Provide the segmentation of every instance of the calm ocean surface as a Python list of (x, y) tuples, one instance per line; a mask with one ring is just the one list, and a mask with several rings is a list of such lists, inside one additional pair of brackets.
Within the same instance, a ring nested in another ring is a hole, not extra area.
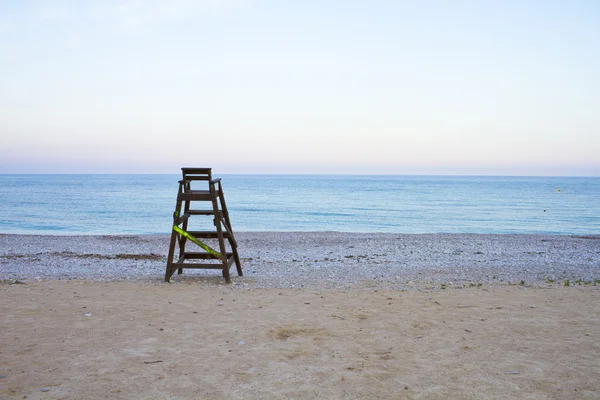
[[(223, 185), (234, 231), (327, 231), (417, 233), (536, 233), (559, 234), (600, 234), (600, 178), (546, 177), (365, 176), (326, 175), (215, 175), (223, 178)], [(0, 175), (0, 233), (55, 234), (125, 234), (170, 233), (180, 175)]]

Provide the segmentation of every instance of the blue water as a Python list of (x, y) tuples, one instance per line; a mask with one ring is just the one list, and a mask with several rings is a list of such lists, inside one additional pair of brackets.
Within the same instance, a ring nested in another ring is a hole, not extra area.
[[(600, 178), (550, 177), (376, 176), (315, 175), (223, 175), (223, 184), (234, 231), (325, 231), (419, 233), (536, 233), (559, 234), (600, 234)], [(0, 175), (0, 233), (57, 234), (123, 234), (170, 233), (178, 185), (179, 175)]]

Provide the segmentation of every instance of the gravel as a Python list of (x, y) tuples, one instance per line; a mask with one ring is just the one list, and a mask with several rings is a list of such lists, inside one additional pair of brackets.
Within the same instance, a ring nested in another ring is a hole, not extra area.
[[(322, 232), (236, 232), (245, 277), (238, 277), (233, 266), (231, 272), (235, 288), (347, 288), (356, 285), (391, 288), (473, 285), (495, 283), (535, 285), (553, 283), (600, 283), (600, 236), (529, 235), (431, 234), (389, 234)], [(127, 280), (157, 282), (163, 281), (170, 235), (96, 236), (62, 236), (0, 235), (0, 281), (19, 281), (53, 279), (82, 279), (96, 281), (112, 281)], [(181, 275), (174, 275), (171, 281), (223, 286), (224, 281), (218, 270), (187, 270)]]

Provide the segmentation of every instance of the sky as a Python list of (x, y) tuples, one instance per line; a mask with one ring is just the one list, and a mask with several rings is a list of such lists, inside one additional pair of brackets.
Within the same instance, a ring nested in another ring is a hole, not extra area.
[(74, 0), (66, 1), (0, 0), (0, 173), (177, 173), (182, 166), (212, 167), (216, 175), (230, 173), (512, 175), (600, 176), (600, 0), (357, 1), (177, 0)]

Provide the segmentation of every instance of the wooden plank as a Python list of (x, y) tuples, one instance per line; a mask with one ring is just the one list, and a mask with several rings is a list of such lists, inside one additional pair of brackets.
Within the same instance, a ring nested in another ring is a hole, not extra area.
[(243, 273), (241, 263), (237, 250), (238, 249), (234, 247), (233, 250), (233, 255), (235, 262), (238, 275), (239, 276), (243, 276)]
[(223, 270), (224, 265), (223, 264), (223, 263), (208, 264), (200, 263), (174, 263), (173, 265), (178, 268), (185, 269), (214, 269)]
[(189, 212), (185, 214), (178, 218), (176, 217), (174, 217), (175, 223), (175, 225), (179, 225), (187, 221), (190, 216)]
[[(214, 231), (188, 231), (189, 234), (197, 238), (218, 238), (218, 232)], [(225, 232), (223, 232), (223, 234), (224, 238), (228, 238), (229, 234)]]
[(171, 235), (169, 250), (166, 270), (165, 273), (165, 282), (169, 282), (169, 281), (171, 277), (174, 272), (173, 264), (173, 260), (176, 242), (176, 233), (173, 231)]
[(210, 190), (203, 190), (191, 189), (187, 189), (189, 190), (185, 190), (184, 193), (191, 194), (204, 194), (211, 195), (211, 201), (212, 199), (212, 194)]
[(222, 212), (220, 216), (224, 219), (224, 224), (232, 250), (234, 258), (236, 265), (238, 276), (243, 276), (243, 273), (240, 259), (238, 253), (237, 248), (238, 244), (234, 236), (224, 195), (223, 188), (220, 181), (217, 186), (217, 190), (221, 205)]
[[(189, 260), (196, 259), (212, 259), (219, 260), (221, 259), (217, 258), (209, 253), (201, 252), (185, 252), (184, 255), (185, 255), (185, 259), (191, 259)], [(227, 255), (228, 258), (232, 256), (233, 254), (232, 252), (228, 252)]]
[[(182, 236), (180, 242), (180, 255), (182, 258), (185, 252), (185, 248), (187, 243), (187, 239), (184, 235), (180, 235)], [(190, 208), (190, 202), (185, 200), (184, 205), (184, 214), (187, 214)], [(182, 231), (187, 231), (188, 227), (188, 219), (187, 219), (183, 222), (182, 227)], [(185, 182), (184, 187), (184, 192), (189, 189), (189, 182)], [(183, 271), (182, 267), (178, 268), (178, 273), (180, 276), (183, 272)], [(175, 226), (174, 229), (175, 231)]]
[(187, 212), (191, 215), (214, 215), (214, 210), (210, 209), (212, 210), (190, 210)]
[(223, 224), (223, 229), (224, 238), (228, 238), (230, 243), (232, 247), (237, 247), (237, 242), (234, 237), (233, 233), (230, 229), (222, 215), (220, 214), (222, 226)]
[(184, 174), (211, 174), (212, 168), (191, 167), (182, 167), (181, 169)]
[(207, 192), (195, 191), (191, 191), (189, 192), (180, 194), (179, 196), (179, 200), (190, 202), (188, 201), (212, 201), (212, 197), (210, 193), (211, 192), (205, 191)]
[[(228, 232), (223, 232), (221, 220), (219, 219), (215, 219), (215, 223), (217, 231), (217, 237), (218, 239), (220, 252), (224, 255), (226, 252), (225, 235), (229, 236)], [(211, 182), (211, 192), (213, 196), (212, 200), (213, 208), (217, 216), (219, 212), (219, 203), (215, 191), (215, 187)], [(223, 268), (222, 273), (227, 283), (231, 283), (229, 268)], [(224, 258), (225, 264), (227, 264), (227, 259), (225, 255)], [(221, 185), (219, 180), (218, 186)]]
[[(167, 265), (165, 273), (165, 281), (168, 282), (175, 271), (176, 267), (173, 267), (173, 259), (175, 255), (175, 246), (180, 243), (180, 236), (173, 229), (171, 236), (168, 256)], [(182, 202), (178, 198), (175, 209), (174, 216), (174, 222), (181, 211)], [(182, 193), (183, 189), (183, 182), (179, 181), (178, 193), (178, 197)]]

